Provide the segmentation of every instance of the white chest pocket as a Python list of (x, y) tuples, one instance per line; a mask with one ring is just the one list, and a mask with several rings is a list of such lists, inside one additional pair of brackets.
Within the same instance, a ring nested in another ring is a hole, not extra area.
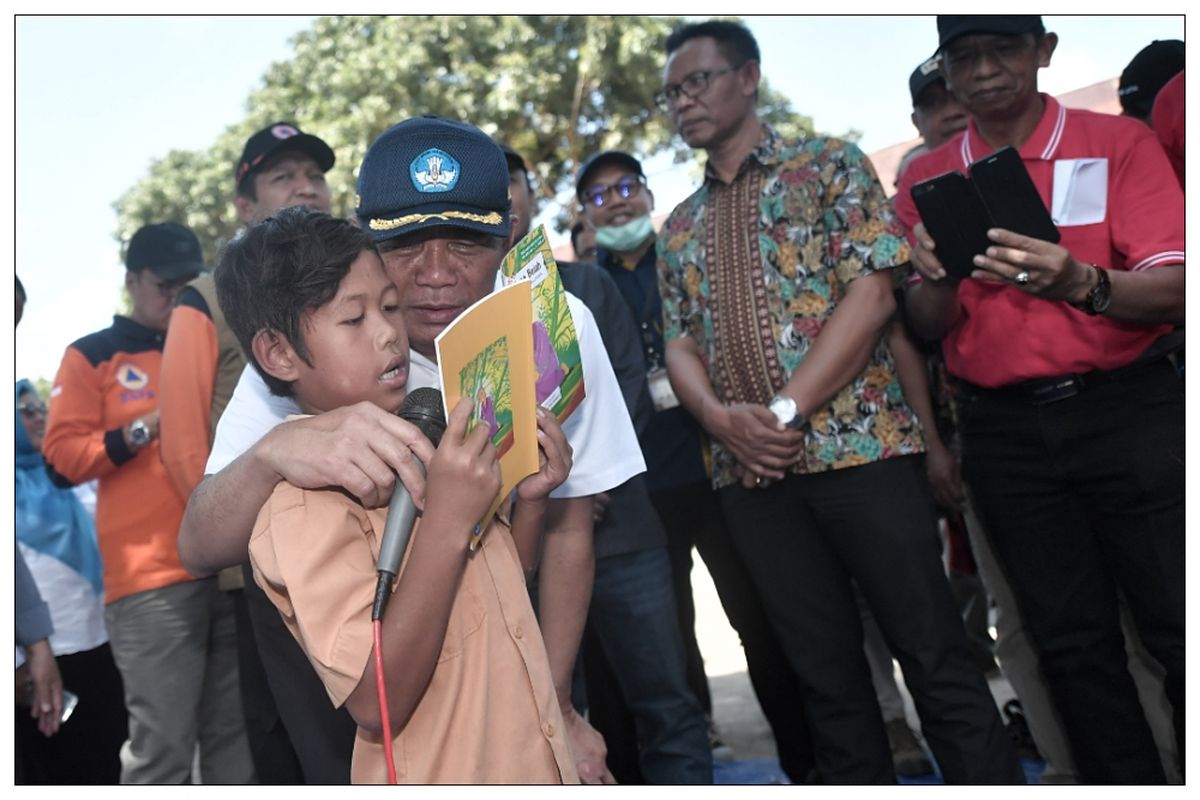
[(1108, 160), (1104, 158), (1058, 160), (1054, 162), (1054, 173), (1051, 212), (1054, 223), (1059, 226), (1075, 226), (1099, 223), (1106, 218), (1107, 204)]

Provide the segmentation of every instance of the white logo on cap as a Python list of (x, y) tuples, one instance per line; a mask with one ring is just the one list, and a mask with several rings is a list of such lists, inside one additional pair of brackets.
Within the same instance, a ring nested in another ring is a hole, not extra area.
[(447, 153), (436, 148), (432, 148), (419, 155), (410, 165), (410, 174), (414, 187), (420, 192), (430, 193), (451, 191), (458, 181), (461, 169), (459, 162)]
[(271, 134), (278, 139), (285, 139), (299, 135), (299, 131), (293, 126), (285, 124), (282, 124), (271, 127)]

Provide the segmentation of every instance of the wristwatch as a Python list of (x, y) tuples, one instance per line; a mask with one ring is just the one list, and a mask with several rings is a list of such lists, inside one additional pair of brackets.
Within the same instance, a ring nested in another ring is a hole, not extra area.
[(777, 420), (787, 428), (795, 430), (803, 427), (806, 423), (806, 417), (798, 412), (796, 402), (791, 398), (777, 393), (768, 404), (768, 408), (775, 416)]
[(1090, 265), (1097, 274), (1097, 283), (1090, 290), (1082, 303), (1074, 306), (1089, 315), (1099, 315), (1104, 313), (1108, 308), (1111, 302), (1111, 285), (1107, 270), (1100, 268), (1095, 265)]
[(152, 435), (149, 426), (141, 419), (136, 419), (129, 425), (129, 437), (132, 444), (137, 448), (141, 448), (147, 445), (151, 441)]

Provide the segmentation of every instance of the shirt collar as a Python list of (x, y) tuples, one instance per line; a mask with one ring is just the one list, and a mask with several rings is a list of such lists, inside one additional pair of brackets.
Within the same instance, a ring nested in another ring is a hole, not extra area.
[(112, 327), (119, 333), (137, 340), (152, 342), (162, 344), (165, 338), (165, 332), (154, 329), (137, 322), (131, 318), (121, 315), (114, 315)]
[[(738, 173), (739, 177), (752, 160), (764, 166), (771, 167), (776, 166), (784, 160), (782, 149), (784, 142), (779, 132), (766, 122), (761, 122), (762, 134), (758, 143), (739, 167)], [(707, 161), (705, 167), (705, 180), (719, 180)]]
[[(1020, 155), (1025, 160), (1053, 160), (1061, 141), (1066, 119), (1066, 108), (1050, 95), (1041, 92), (1040, 96), (1045, 104), (1043, 114), (1033, 132), (1020, 149)], [(977, 130), (974, 119), (971, 118), (961, 142), (960, 153), (965, 168), (975, 161), (996, 150), (984, 140)]]

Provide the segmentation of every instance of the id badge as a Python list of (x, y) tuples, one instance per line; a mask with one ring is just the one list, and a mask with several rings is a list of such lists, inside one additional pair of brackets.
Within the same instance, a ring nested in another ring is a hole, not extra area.
[(651, 396), (656, 411), (663, 411), (680, 405), (671, 385), (665, 368), (659, 368), (650, 372), (647, 377)]

